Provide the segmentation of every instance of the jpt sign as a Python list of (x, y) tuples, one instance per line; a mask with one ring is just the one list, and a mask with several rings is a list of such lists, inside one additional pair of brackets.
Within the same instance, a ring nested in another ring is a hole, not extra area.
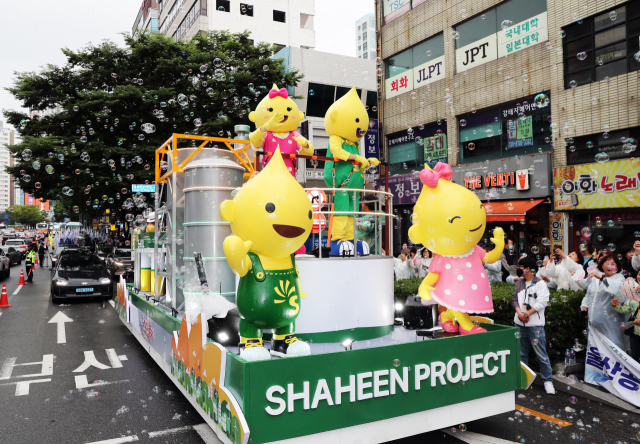
[(461, 48), (456, 50), (456, 68), (458, 73), (463, 72), (469, 69), (489, 62), (497, 59), (497, 48), (496, 35), (492, 34), (482, 40), (474, 42)]

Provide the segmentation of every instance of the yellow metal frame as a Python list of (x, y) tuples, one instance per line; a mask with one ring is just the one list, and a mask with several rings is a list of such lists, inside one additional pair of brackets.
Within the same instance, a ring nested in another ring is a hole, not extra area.
[[(218, 137), (209, 137), (190, 135), (186, 135), (174, 133), (163, 145), (156, 150), (155, 155), (155, 177), (156, 183), (161, 183), (168, 179), (174, 173), (184, 173), (183, 167), (203, 148), (211, 142), (224, 144), (237, 158), (247, 171), (244, 176), (249, 177), (255, 173), (255, 166), (256, 158), (253, 159), (253, 163), (246, 152), (251, 146), (250, 141), (224, 138)], [(179, 164), (177, 156), (178, 144), (180, 139), (189, 140), (197, 140), (202, 142), (190, 155)], [(161, 164), (167, 156), (171, 156), (172, 170), (162, 174)], [(236, 149), (230, 144), (245, 144), (240, 148)]]

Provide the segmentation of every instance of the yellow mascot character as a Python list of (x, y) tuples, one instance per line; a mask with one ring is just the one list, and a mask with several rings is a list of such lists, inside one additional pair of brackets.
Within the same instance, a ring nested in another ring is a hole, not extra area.
[[(327, 186), (333, 188), (363, 189), (365, 184), (364, 175), (365, 171), (371, 166), (379, 166), (379, 160), (375, 158), (367, 159), (359, 154), (359, 140), (367, 133), (369, 122), (368, 113), (359, 96), (355, 87), (330, 106), (324, 118), (325, 129), (330, 138), (329, 143), (330, 156), (335, 160), (325, 162), (324, 173), (324, 179)], [(354, 215), (334, 213), (330, 256), (337, 256), (352, 255), (354, 251)], [(358, 193), (354, 193), (350, 191), (336, 191), (334, 199), (334, 211), (353, 211), (354, 207), (359, 211)], [(358, 253), (363, 254), (363, 242), (357, 242)]]
[[(224, 201), (221, 206), (221, 217), (230, 223), (233, 234), (224, 240), (223, 247), (229, 265), (240, 277), (237, 295), (237, 308), (240, 315), (240, 357), (248, 361), (268, 359), (272, 356), (280, 357), (297, 356), (310, 354), (310, 346), (295, 337), (295, 321), (300, 309), (300, 298), (306, 296), (301, 292), (294, 253), (308, 237), (312, 226), (312, 206), (303, 188), (290, 174), (277, 148), (272, 159), (263, 171), (248, 181), (238, 192), (234, 199)], [(263, 330), (274, 330), (270, 352), (263, 347)]]
[(424, 185), (414, 209), (413, 224), (409, 231), (409, 237), (415, 243), (421, 243), (434, 253), (434, 257), (430, 265), (428, 274), (419, 287), (419, 295), (427, 301), (433, 297), (437, 303), (448, 309), (439, 316), (444, 331), (464, 334), (477, 333), (487, 331), (472, 322), (468, 313), (493, 313), (491, 288), (483, 263), (487, 262), (492, 263), (500, 259), (504, 246), (504, 231), (499, 227), (494, 230), (492, 241), (496, 247), (489, 253), (477, 245), (484, 233), (486, 225), (486, 214), (482, 203), (474, 193), (467, 189), (450, 181), (453, 176), (451, 166), (443, 163), (438, 163), (432, 171), (426, 164), (424, 170), (420, 172), (420, 178)]

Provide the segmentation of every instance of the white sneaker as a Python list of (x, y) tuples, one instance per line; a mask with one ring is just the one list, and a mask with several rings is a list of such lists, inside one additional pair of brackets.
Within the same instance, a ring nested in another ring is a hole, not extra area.
[(546, 393), (551, 395), (556, 394), (553, 384), (551, 381), (546, 381), (545, 383), (544, 381), (544, 386)]

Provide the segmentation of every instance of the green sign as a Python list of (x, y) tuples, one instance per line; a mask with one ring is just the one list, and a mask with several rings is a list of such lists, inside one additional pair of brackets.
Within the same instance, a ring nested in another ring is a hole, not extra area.
[(487, 325), (488, 333), (465, 336), (412, 342), (396, 345), (286, 359), (246, 363), (244, 367), (244, 413), (251, 430), (251, 441), (257, 444), (297, 437), (386, 419), (516, 390), (520, 384), (520, 343), (511, 327)]
[(522, 119), (520, 118), (513, 120), (507, 120), (508, 145), (507, 149), (524, 147), (533, 145), (532, 116), (527, 116)]
[(424, 160), (431, 168), (438, 162), (446, 163), (448, 158), (447, 147), (447, 139), (446, 134), (441, 134), (432, 137), (424, 138)]

